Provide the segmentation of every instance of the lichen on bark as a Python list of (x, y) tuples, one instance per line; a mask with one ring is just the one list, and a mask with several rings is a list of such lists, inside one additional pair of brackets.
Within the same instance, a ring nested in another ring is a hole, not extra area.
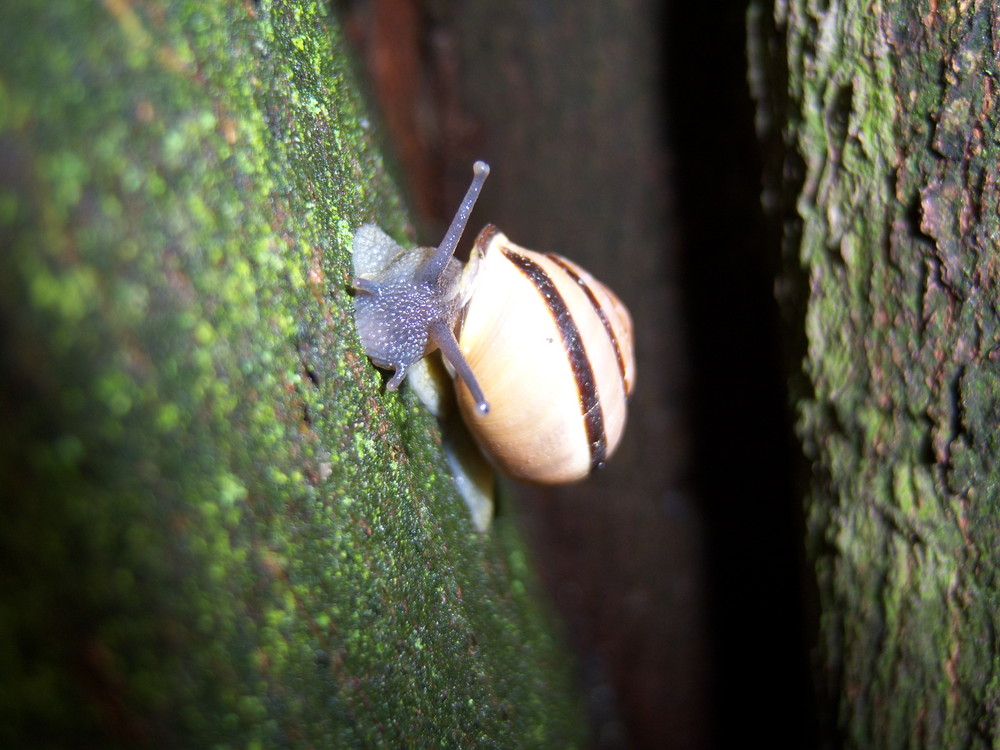
[(0, 544), (5, 560), (0, 576), (0, 744), (7, 746), (110, 745), (217, 746), (565, 746), (583, 742), (564, 655), (541, 605), (517, 530), (501, 518), (492, 537), (475, 534), (445, 468), (435, 423), (408, 393), (389, 394), (359, 349), (351, 316), (348, 255), (353, 228), (373, 219), (401, 238), (406, 232), (402, 203), (380, 157), (336, 26), (321, 3), (73, 2), (43, 5), (15, 0), (0, 9), (0, 400), (6, 423), (0, 438)]
[(762, 135), (775, 157), (765, 192), (782, 224), (785, 271), (779, 287), (802, 366), (792, 377), (798, 432), (809, 468), (806, 480), (807, 544), (819, 589), (818, 665), (832, 726), (850, 747), (974, 747), (995, 745), (998, 737), (998, 591), (996, 586), (1000, 485), (996, 434), (1000, 409), (998, 286), (998, 113), (994, 92), (1000, 18), (993, 3), (824, 3), (754, 3), (752, 78), (761, 107)]

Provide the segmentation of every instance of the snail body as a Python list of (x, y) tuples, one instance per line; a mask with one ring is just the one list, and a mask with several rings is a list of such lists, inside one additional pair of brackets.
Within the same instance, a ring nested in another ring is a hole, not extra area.
[(466, 267), (452, 257), (489, 169), (483, 162), (475, 162), (474, 179), (440, 247), (406, 251), (372, 224), (361, 227), (354, 236), (355, 318), (365, 351), (377, 366), (395, 371), (386, 388), (395, 390), (415, 362), (438, 347), (454, 372), (457, 398), (464, 421), (481, 448), (498, 467), (516, 479), (551, 485), (578, 480), (606, 461), (621, 441), (635, 370), (631, 318), (619, 298), (582, 268), (561, 256), (539, 253), (517, 246), (491, 224), (482, 229)]

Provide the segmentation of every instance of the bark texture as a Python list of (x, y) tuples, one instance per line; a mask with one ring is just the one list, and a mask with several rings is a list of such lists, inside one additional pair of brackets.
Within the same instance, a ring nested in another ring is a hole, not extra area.
[(358, 346), (351, 313), (348, 253), (354, 228), (375, 220), (402, 241), (406, 234), (400, 198), (384, 170), (335, 25), (321, 3), (13, 2), (0, 9), (0, 492), (0, 747), (234, 747), (573, 746), (581, 743), (577, 704), (568, 686), (564, 656), (533, 596), (534, 584), (518, 534), (501, 520), (492, 536), (476, 535), (445, 467), (437, 427), (407, 389), (390, 395)]
[(1000, 523), (1000, 312), (998, 308), (1000, 139), (996, 80), (1000, 37), (1000, 10), (994, 2), (792, 2), (754, 3), (750, 16), (752, 84), (759, 103), (759, 126), (771, 160), (764, 201), (780, 224), (785, 269), (777, 287), (792, 331), (793, 393), (798, 435), (809, 467), (805, 477), (807, 548), (819, 594), (817, 664), (828, 739), (848, 747), (995, 747), (1000, 740), (1000, 593), (997, 582)]

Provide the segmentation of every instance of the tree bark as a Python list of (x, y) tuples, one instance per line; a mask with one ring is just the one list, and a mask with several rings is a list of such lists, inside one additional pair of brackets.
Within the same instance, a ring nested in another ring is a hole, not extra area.
[(759, 126), (771, 163), (766, 175), (765, 200), (782, 235), (784, 269), (777, 288), (787, 316), (792, 367), (792, 397), (805, 461), (806, 542), (818, 593), (816, 664), (828, 742), (851, 747), (994, 747), (1000, 740), (1000, 628), (997, 577), (1000, 483), (997, 431), (1000, 412), (1000, 316), (997, 304), (1000, 146), (996, 86), (1000, 14), (995, 2), (827, 3), (795, 0), (787, 3), (754, 2), (750, 16), (752, 85), (759, 103)]
[(476, 535), (445, 467), (437, 426), (408, 390), (390, 395), (359, 347), (351, 313), (349, 250), (355, 227), (374, 220), (401, 240), (407, 234), (399, 194), (387, 176), (335, 25), (319, 3), (165, 3), (113, 0), (48, 4), (14, 0), (0, 10), (0, 405), (5, 420), (0, 436), (0, 674), (0, 746), (136, 746), (577, 746), (583, 739), (563, 652), (534, 596), (534, 581), (517, 531), (501, 520), (491, 535)]

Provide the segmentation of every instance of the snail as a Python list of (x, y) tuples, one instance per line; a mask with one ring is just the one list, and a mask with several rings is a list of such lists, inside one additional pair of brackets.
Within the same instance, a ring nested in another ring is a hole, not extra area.
[(622, 302), (604, 285), (579, 266), (559, 255), (538, 253), (515, 245), (492, 224), (481, 230), (465, 267), (453, 255), (489, 171), (488, 165), (477, 160), (472, 181), (439, 247), (405, 250), (377, 227), (366, 223), (355, 232), (353, 251), (356, 325), (366, 353), (377, 367), (395, 371), (385, 387), (395, 391), (416, 361), (438, 348), (455, 374), (456, 394), (462, 417), (476, 441), (495, 465), (514, 478), (543, 485), (579, 481), (611, 456), (622, 438), (635, 371), (631, 317)]

